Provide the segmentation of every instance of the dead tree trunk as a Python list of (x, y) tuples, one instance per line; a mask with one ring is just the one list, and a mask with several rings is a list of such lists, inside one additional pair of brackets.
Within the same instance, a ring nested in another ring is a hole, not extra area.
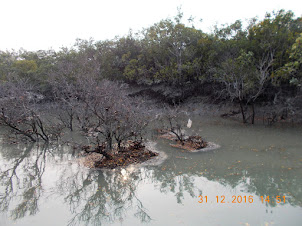
[(239, 100), (240, 108), (242, 116), (243, 122), (243, 123), (247, 123), (244, 109), (243, 104), (241, 100)]
[(255, 110), (254, 103), (252, 103), (252, 114), (251, 123), (254, 124), (255, 116)]

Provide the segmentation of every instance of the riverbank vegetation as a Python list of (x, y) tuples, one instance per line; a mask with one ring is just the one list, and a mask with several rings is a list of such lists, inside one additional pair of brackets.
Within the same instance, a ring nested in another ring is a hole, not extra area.
[[(302, 55), (302, 18), (294, 16), (293, 12), (281, 10), (277, 12), (267, 13), (263, 21), (252, 18), (245, 27), (239, 19), (230, 25), (216, 26), (212, 33), (206, 33), (194, 27), (194, 22), (191, 17), (187, 26), (184, 20), (181, 10), (174, 18), (167, 18), (137, 33), (130, 31), (128, 35), (110, 40), (99, 41), (87, 40), (77, 40), (74, 46), (57, 51), (51, 50), (27, 51), (22, 49), (18, 51), (0, 51), (0, 125), (9, 128), (13, 134), (34, 142), (42, 140), (46, 142), (58, 139), (66, 129), (73, 131), (77, 130), (93, 140), (94, 145), (93, 150), (110, 158), (109, 151), (114, 149), (118, 151), (124, 150), (128, 141), (142, 145), (147, 124), (153, 119), (152, 108), (144, 103), (143, 93), (173, 105), (181, 104), (186, 98), (196, 95), (205, 95), (218, 102), (232, 102), (236, 104), (243, 123), (255, 123), (256, 106), (267, 105), (275, 106), (275, 110), (270, 115), (271, 122), (291, 116), (298, 117), (301, 111)], [(183, 134), (171, 125), (170, 131), (176, 135), (180, 143), (184, 145)], [(129, 87), (139, 87), (139, 92), (129, 94)]]

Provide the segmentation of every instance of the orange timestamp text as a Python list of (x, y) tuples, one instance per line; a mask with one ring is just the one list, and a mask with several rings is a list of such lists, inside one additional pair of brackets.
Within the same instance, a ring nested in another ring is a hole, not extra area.
[(286, 201), (286, 197), (284, 196), (279, 196), (273, 197), (272, 195), (270, 199), (270, 196), (260, 196), (261, 200), (262, 203), (266, 202), (269, 203), (275, 200), (276, 200), (276, 203), (285, 203)]
[[(228, 199), (223, 195), (219, 196), (215, 196), (215, 199), (210, 202), (219, 203), (252, 203), (254, 202), (254, 198), (252, 195), (248, 196), (234, 195), (230, 198), (232, 199)], [(286, 199), (285, 196), (281, 196), (271, 197), (271, 198), (268, 196), (260, 196), (261, 202), (263, 203), (267, 202), (268, 204), (270, 201), (274, 201), (272, 199), (276, 200), (276, 203), (280, 203), (283, 202), (284, 204)], [(208, 196), (203, 196), (201, 195), (197, 198), (199, 198), (198, 203), (208, 203), (209, 199), (208, 200)]]

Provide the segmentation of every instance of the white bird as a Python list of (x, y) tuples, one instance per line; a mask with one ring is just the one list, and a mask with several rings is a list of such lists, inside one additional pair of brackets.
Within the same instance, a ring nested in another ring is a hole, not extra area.
[(187, 125), (188, 128), (191, 128), (192, 124), (192, 120), (189, 119)]
[(127, 173), (128, 172), (124, 169), (123, 170), (122, 168), (121, 173), (124, 177)]
[(127, 180), (128, 176), (127, 178), (127, 171), (124, 169), (122, 169), (121, 172), (123, 180)]

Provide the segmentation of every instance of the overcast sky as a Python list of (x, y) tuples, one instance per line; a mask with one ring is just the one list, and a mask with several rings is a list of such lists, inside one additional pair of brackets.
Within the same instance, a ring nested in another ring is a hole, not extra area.
[[(76, 38), (87, 39), (92, 38), (96, 40), (112, 39), (117, 35), (126, 35), (131, 27), (135, 31), (136, 31), (160, 21), (162, 19), (175, 16), (177, 12), (177, 7), (181, 6), (184, 13), (184, 18), (188, 18), (191, 15), (195, 17), (196, 27), (208, 33), (214, 24), (231, 23), (238, 19), (244, 20), (257, 16), (261, 19), (264, 17), (265, 13), (280, 9), (291, 10), (298, 16), (302, 16), (302, 1), (296, 0), (255, 0), (251, 1), (235, 0), (222, 1), (208, 0), (152, 0), (147, 1), (139, 0), (87, 0), (83, 1), (77, 0), (0, 0), (0, 50), (18, 49), (22, 47), (28, 50), (48, 49), (51, 48), (57, 49), (63, 46), (70, 46), (74, 43)], [(203, 19), (202, 23), (198, 23), (199, 19)]]

